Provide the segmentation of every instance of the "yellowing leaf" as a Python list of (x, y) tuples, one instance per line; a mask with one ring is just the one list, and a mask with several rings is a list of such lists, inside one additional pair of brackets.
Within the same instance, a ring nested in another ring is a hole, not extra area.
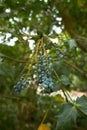
[(41, 124), (38, 129), (39, 130), (51, 130), (49, 126), (46, 124)]
[(59, 94), (55, 96), (55, 101), (60, 102), (64, 102), (64, 98)]

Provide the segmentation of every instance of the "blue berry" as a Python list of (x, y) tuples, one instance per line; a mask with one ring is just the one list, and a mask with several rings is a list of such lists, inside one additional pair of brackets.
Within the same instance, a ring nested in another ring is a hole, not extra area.
[(22, 75), (20, 79), (14, 87), (14, 90), (18, 93), (22, 92), (20, 91), (27, 87), (27, 85), (29, 85), (30, 78), (29, 76), (25, 82), (24, 80), (24, 76), (26, 75)]

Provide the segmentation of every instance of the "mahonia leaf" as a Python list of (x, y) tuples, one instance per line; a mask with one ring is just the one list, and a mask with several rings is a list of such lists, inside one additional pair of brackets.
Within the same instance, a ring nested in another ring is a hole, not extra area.
[(59, 94), (58, 94), (54, 97), (55, 101), (60, 102), (64, 102), (64, 98)]
[(81, 96), (83, 97), (78, 97), (76, 101), (78, 109), (84, 114), (87, 116), (87, 97), (85, 96)]
[(68, 40), (69, 48), (72, 49), (76, 48), (76, 43), (74, 39), (70, 39), (72, 40)]
[(65, 75), (61, 75), (61, 78), (62, 84), (67, 85), (71, 84), (70, 83), (69, 78)]
[(61, 89), (62, 85), (62, 83), (60, 82), (56, 82), (55, 84), (54, 91), (57, 91)]
[(75, 107), (75, 105), (74, 107), (71, 103), (67, 103), (63, 105), (61, 110), (58, 116), (57, 124), (57, 128), (56, 129), (63, 130), (67, 129), (66, 130), (70, 129), (68, 130), (72, 129), (72, 125), (74, 125), (76, 121), (78, 115), (78, 111), (77, 110)]

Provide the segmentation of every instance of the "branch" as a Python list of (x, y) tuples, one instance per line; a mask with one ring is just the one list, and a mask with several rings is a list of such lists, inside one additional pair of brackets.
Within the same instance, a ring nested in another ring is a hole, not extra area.
[(4, 55), (1, 55), (2, 58), (7, 58), (5, 59), (10, 60), (21, 63), (27, 63), (29, 61), (27, 61), (16, 59), (15, 58)]
[(15, 97), (13, 97), (2, 95), (2, 98), (10, 100), (20, 101), (22, 99)]

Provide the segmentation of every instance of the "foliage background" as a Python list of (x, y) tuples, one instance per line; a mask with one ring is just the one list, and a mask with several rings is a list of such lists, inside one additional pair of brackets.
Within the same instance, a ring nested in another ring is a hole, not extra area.
[[(26, 67), (26, 62), (30, 56), (34, 51), (30, 48), (32, 41), (34, 47), (37, 43), (38, 39), (42, 36), (44, 37), (44, 42), (47, 46), (51, 56), (53, 59), (57, 58), (57, 60), (53, 63), (53, 67), (56, 68), (56, 72), (61, 80), (58, 85), (55, 86), (54, 92), (62, 88), (70, 90), (75, 89), (83, 91), (87, 91), (87, 44), (87, 17), (86, 19), (87, 11), (87, 0), (54, 0), (56, 1), (48, 0), (47, 1), (41, 0), (11, 0), (2, 0), (0, 3), (0, 62), (0, 119), (0, 129), (21, 130), (29, 129), (36, 130), (41, 122), (46, 112), (50, 102), (52, 102), (52, 106), (49, 111), (46, 118), (45, 123), (50, 123), (52, 128), (57, 130), (57, 126), (58, 118), (56, 118), (60, 109), (65, 101), (62, 99), (61, 95), (58, 95), (57, 101), (55, 97), (49, 97), (49, 95), (36, 95), (36, 89), (31, 89), (27, 92), (22, 95), (21, 94), (17, 95), (14, 91), (14, 85), (16, 84), (22, 70), (25, 65)], [(86, 129), (87, 127), (85, 122), (87, 121), (87, 117), (82, 114), (80, 114), (74, 123), (75, 123), (75, 129)], [(72, 105), (64, 103), (65, 112), (66, 114), (68, 110), (72, 110)], [(53, 49), (53, 45), (56, 45), (56, 48), (58, 48), (61, 55), (58, 55), (58, 57), (55, 56), (55, 50)], [(50, 41), (50, 37), (52, 39), (57, 39), (57, 44)], [(73, 122), (71, 117), (70, 120), (66, 120), (65, 124), (70, 121)], [(82, 98), (80, 102), (87, 100)], [(65, 129), (71, 129), (72, 124), (72, 122), (70, 127)], [(66, 56), (65, 59), (60, 56)], [(74, 112), (77, 110), (75, 109), (72, 111)], [(61, 126), (60, 129), (64, 129)], [(87, 114), (85, 110), (85, 115)], [(62, 118), (60, 123), (62, 123)], [(63, 117), (66, 115), (64, 114)], [(78, 125), (81, 124), (81, 126)]]

